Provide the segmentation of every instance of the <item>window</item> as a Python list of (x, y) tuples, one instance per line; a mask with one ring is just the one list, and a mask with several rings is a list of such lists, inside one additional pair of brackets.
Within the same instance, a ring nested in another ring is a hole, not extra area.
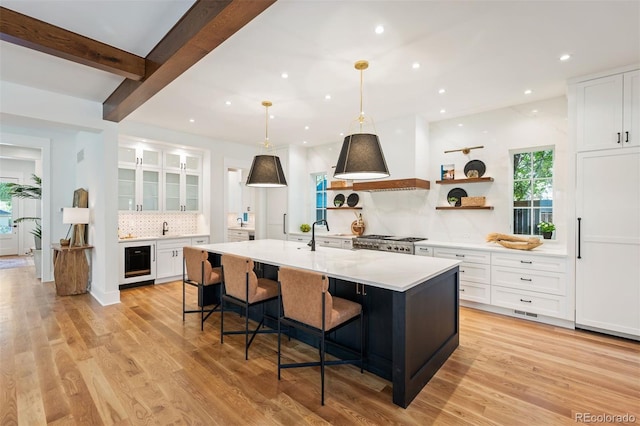
[(327, 194), (326, 190), (327, 186), (327, 175), (324, 173), (319, 173), (317, 174), (313, 174), (315, 193), (315, 213), (316, 221), (319, 220), (326, 219), (326, 208)]
[(519, 152), (513, 154), (513, 234), (542, 235), (537, 226), (540, 222), (553, 222), (553, 171), (554, 153), (552, 148), (543, 150)]

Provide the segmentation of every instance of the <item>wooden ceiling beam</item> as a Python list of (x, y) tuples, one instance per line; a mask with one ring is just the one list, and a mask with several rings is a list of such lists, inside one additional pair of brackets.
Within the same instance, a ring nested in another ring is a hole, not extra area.
[(223, 1), (197, 0), (192, 7), (155, 47), (146, 58), (146, 76), (141, 81), (125, 80), (108, 98), (103, 104), (103, 119), (115, 122), (119, 122), (206, 55), (230, 37), (275, 2), (277, 0), (229, 0)]
[(5, 41), (108, 72), (133, 80), (141, 80), (145, 75), (145, 59), (133, 54), (53, 25), (0, 6), (0, 40)]

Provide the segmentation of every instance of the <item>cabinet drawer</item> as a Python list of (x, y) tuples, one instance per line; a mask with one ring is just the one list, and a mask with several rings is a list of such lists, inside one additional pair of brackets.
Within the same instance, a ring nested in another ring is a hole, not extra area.
[(522, 268), (555, 272), (565, 272), (566, 268), (566, 259), (553, 257), (522, 254), (513, 254), (493, 253), (492, 258), (492, 265), (497, 266), (504, 266), (518, 268)]
[(244, 231), (228, 230), (228, 235), (227, 233), (228, 241), (233, 242), (243, 241), (247, 241), (251, 238), (249, 238), (249, 233), (248, 231)]
[(491, 297), (490, 285), (471, 282), (461, 280), (459, 293), (460, 299), (470, 301), (481, 303), (490, 304), (490, 295)]
[(352, 244), (352, 240), (350, 239), (346, 239), (348, 240), (342, 240), (341, 244), (341, 248), (350, 250), (351, 249), (353, 248)]
[(490, 264), (491, 257), (489, 252), (476, 251), (472, 250), (461, 249), (447, 248), (434, 248), (434, 257), (447, 258), (464, 261), (471, 263)]
[(493, 305), (532, 313), (554, 317), (564, 318), (566, 310), (566, 298), (563, 296), (538, 293), (522, 290), (513, 289), (492, 285), (491, 288), (491, 302)]
[(329, 247), (342, 248), (342, 242), (343, 241), (339, 240), (324, 238), (317, 238), (316, 243), (317, 245), (322, 246)]
[(191, 239), (187, 238), (183, 238), (179, 239), (164, 239), (166, 240), (161, 239), (157, 241), (157, 250), (176, 248), (180, 248), (191, 245)]
[(209, 242), (209, 237), (207, 236), (203, 237), (193, 237), (191, 240), (191, 244), (193, 245), (208, 244)]
[(492, 270), (493, 284), (495, 285), (538, 292), (562, 295), (566, 295), (566, 283), (565, 274), (553, 272), (540, 271), (517, 268), (511, 268), (500, 266), (493, 266)]
[(310, 241), (311, 238), (309, 237), (295, 236), (290, 235), (288, 238), (288, 241), (303, 242), (305, 243)]
[(416, 246), (415, 247), (415, 255), (426, 256), (433, 256), (433, 251), (434, 251), (432, 247)]
[(460, 276), (460, 280), (468, 281), (485, 284), (491, 284), (491, 269), (490, 265), (481, 264), (475, 263), (470, 263), (465, 261), (460, 264), (459, 268)]

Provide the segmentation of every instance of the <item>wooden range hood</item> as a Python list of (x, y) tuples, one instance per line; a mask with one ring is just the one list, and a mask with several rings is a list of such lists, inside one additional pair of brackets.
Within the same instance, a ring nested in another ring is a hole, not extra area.
[(353, 191), (367, 191), (371, 192), (386, 191), (417, 190), (430, 190), (430, 181), (414, 178), (410, 178), (406, 179), (386, 180), (364, 182), (353, 182)]

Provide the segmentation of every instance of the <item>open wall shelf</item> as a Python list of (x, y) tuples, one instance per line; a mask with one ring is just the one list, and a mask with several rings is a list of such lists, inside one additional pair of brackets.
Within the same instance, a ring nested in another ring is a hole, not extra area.
[(346, 206), (348, 207), (326, 207), (327, 210), (360, 210), (363, 208), (361, 207), (350, 207)]
[(479, 178), (470, 178), (460, 179), (442, 180), (438, 180), (437, 179), (436, 184), (459, 184), (472, 183), (493, 182), (495, 178), (489, 177), (481, 177)]
[(460, 206), (456, 207), (452, 206), (438, 206), (437, 205), (436, 210), (493, 210), (494, 206)]

